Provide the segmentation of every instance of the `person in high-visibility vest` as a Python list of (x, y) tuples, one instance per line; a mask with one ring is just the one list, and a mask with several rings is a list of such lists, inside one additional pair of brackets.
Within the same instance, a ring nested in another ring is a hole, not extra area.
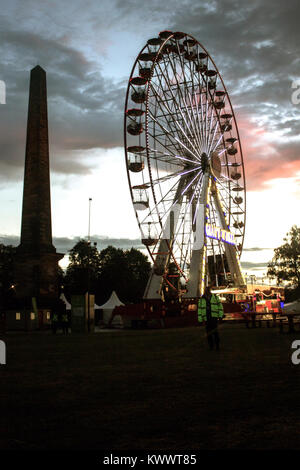
[(58, 317), (57, 313), (54, 312), (52, 315), (52, 319), (51, 323), (52, 329), (53, 334), (56, 334), (58, 323)]
[(62, 314), (62, 324), (63, 334), (68, 334), (68, 316), (66, 312)]
[(217, 351), (220, 349), (220, 339), (218, 331), (218, 320), (223, 317), (224, 313), (222, 304), (218, 296), (211, 293), (211, 287), (208, 285), (205, 289), (204, 295), (199, 299), (198, 306), (198, 322), (205, 322), (208, 344), (210, 349), (213, 350), (215, 345)]

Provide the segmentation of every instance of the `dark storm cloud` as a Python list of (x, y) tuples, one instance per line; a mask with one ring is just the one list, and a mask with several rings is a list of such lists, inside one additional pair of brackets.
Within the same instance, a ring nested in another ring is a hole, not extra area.
[[(299, 76), (299, 0), (284, 2), (280, 0), (216, 0), (196, 2), (189, 0), (158, 1), (120, 0), (113, 2), (75, 1), (68, 5), (67, 13), (59, 1), (37, 3), (32, 0), (26, 2), (11, 1), (7, 6), (6, 16), (2, 16), (1, 41), (2, 70), (0, 79), (5, 80), (7, 87), (7, 105), (0, 107), (1, 119), (0, 137), (1, 143), (0, 180), (21, 179), (23, 172), (29, 77), (29, 70), (38, 63), (47, 70), (49, 124), (52, 170), (61, 173), (88, 173), (93, 163), (82, 160), (78, 151), (97, 148), (111, 148), (123, 145), (122, 130), (122, 118), (126, 85), (126, 80), (115, 81), (104, 76), (98, 59), (106, 57), (105, 46), (115, 32), (127, 30), (136, 35), (136, 55), (140, 47), (139, 41), (158, 34), (160, 29), (181, 30), (191, 34), (205, 46), (214, 59), (223, 77), (235, 109), (243, 145), (248, 189), (259, 189), (264, 181), (281, 175), (287, 177), (300, 166), (299, 143), (295, 138), (299, 135), (299, 107), (291, 103), (291, 81)], [(263, 135), (256, 134), (255, 129), (261, 129), (262, 133), (278, 131), (287, 138), (282, 140), (275, 133), (272, 141), (264, 146)], [(292, 168), (281, 169), (285, 162), (293, 162)]]
[(19, 179), (23, 173), (30, 69), (38, 64), (45, 68), (47, 75), (48, 103), (49, 136), (51, 152), (51, 169), (61, 173), (88, 173), (89, 165), (77, 159), (76, 154), (59, 158), (64, 150), (99, 148), (109, 148), (121, 145), (122, 110), (125, 83), (115, 83), (111, 80), (104, 79), (98, 65), (88, 59), (80, 52), (56, 39), (43, 38), (40, 34), (10, 30), (0, 32), (0, 38), (4, 54), (1, 78), (5, 81), (7, 90), (6, 105), (1, 107), (1, 124), (0, 133), (1, 145), (0, 178), (6, 179)]

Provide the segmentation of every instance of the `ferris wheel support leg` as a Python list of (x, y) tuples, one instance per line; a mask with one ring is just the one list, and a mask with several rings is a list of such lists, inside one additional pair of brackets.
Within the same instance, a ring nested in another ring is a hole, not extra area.
[[(163, 233), (163, 237), (159, 244), (158, 252), (157, 252), (154, 265), (152, 268), (144, 294), (144, 299), (159, 299), (162, 297), (163, 275), (169, 263), (171, 254), (172, 247), (180, 214), (181, 202), (181, 194), (185, 181), (185, 177), (183, 176), (180, 181), (173, 201), (173, 205), (168, 216)], [(161, 271), (159, 274), (156, 273), (157, 269)]]
[[(237, 254), (237, 251), (235, 245), (224, 243), (225, 253), (227, 260), (229, 269), (233, 279), (234, 285), (238, 287), (245, 286), (245, 280), (243, 276)], [(227, 230), (229, 229), (227, 221), (225, 216), (223, 207), (219, 197), (218, 191), (215, 185), (213, 185), (212, 190), (212, 195), (214, 199), (216, 208), (221, 225), (222, 229)]]
[(208, 171), (204, 176), (203, 185), (201, 192), (198, 211), (196, 221), (193, 225), (193, 231), (194, 243), (190, 266), (190, 279), (188, 283), (188, 289), (184, 296), (186, 298), (197, 298), (203, 295), (206, 282), (206, 241), (205, 228), (207, 213), (208, 196), (210, 188), (210, 176)]
[[(155, 271), (156, 267), (153, 266), (150, 274), (144, 294), (144, 299), (161, 299), (161, 293), (163, 278), (161, 274), (156, 274)], [(162, 239), (159, 245), (158, 253), (156, 256), (156, 261), (157, 265), (162, 267), (163, 271), (166, 265), (169, 254), (169, 250), (166, 239)]]
[(206, 246), (204, 243), (202, 249), (193, 251), (191, 262), (191, 266), (190, 270), (191, 274), (190, 279), (188, 285), (188, 289), (184, 296), (186, 298), (197, 298), (202, 296), (204, 292), (206, 272)]
[[(164, 237), (160, 242), (154, 265), (151, 271), (144, 295), (144, 299), (157, 299), (161, 298), (161, 294), (163, 283), (163, 275), (169, 263), (171, 254), (172, 245), (174, 240), (174, 236), (179, 218), (180, 212), (180, 203), (176, 203), (173, 207), (168, 216), (163, 235)], [(177, 201), (178, 196), (177, 192), (174, 201)], [(157, 273), (157, 269), (162, 272)], [(178, 188), (181, 189), (182, 185)]]

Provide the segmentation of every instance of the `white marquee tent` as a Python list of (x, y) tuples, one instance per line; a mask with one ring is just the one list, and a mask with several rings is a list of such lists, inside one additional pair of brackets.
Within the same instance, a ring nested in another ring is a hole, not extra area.
[[(109, 322), (111, 318), (112, 314), (113, 311), (116, 306), (122, 306), (124, 305), (119, 299), (115, 291), (113, 291), (108, 301), (102, 305), (98, 307), (99, 306), (96, 307), (103, 310), (103, 321), (106, 326)], [(123, 325), (122, 319), (120, 315), (116, 315), (118, 316), (115, 316), (112, 322), (112, 326), (117, 326), (122, 327)]]
[(66, 310), (71, 310), (71, 305), (67, 300), (64, 294), (65, 293), (61, 293), (60, 298), (65, 304), (66, 306)]

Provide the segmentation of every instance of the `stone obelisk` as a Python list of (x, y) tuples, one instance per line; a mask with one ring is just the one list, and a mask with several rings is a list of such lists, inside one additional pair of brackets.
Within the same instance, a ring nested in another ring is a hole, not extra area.
[(57, 253), (52, 241), (51, 207), (50, 192), (49, 157), (47, 102), (46, 73), (39, 65), (31, 70), (30, 81), (27, 130), (23, 198), (21, 236), (20, 244), (17, 249), (15, 276), (16, 282), (16, 298), (30, 298), (35, 297), (39, 303), (50, 307), (51, 301), (58, 298), (58, 262), (64, 255)]

